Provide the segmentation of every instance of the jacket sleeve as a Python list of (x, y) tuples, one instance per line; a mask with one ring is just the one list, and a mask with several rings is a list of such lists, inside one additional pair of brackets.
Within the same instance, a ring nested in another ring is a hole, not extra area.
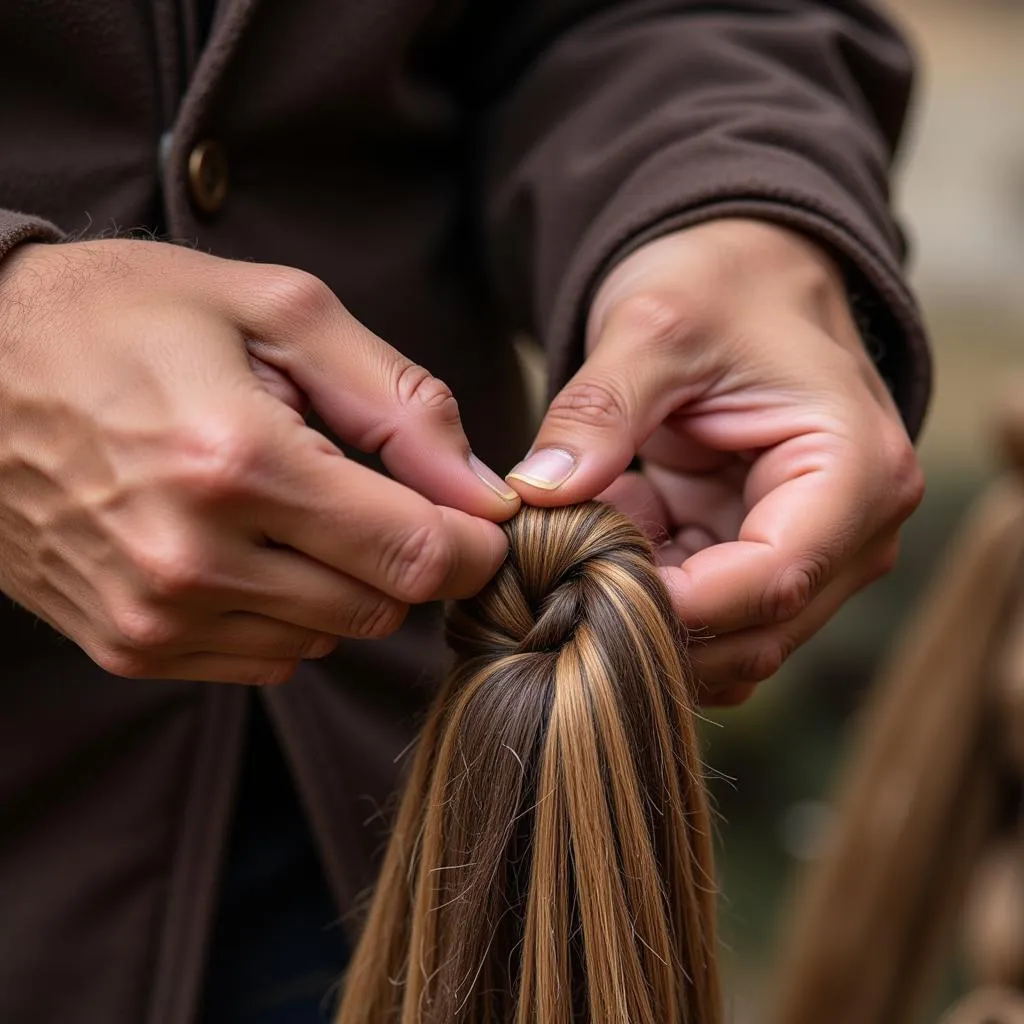
[(18, 244), (25, 241), (59, 241), (62, 237), (61, 231), (47, 220), (0, 209), (0, 261)]
[(520, 328), (541, 339), (549, 351), (553, 387), (558, 387), (581, 360), (583, 327), (590, 297), (608, 269), (630, 251), (659, 234), (722, 216), (758, 217), (798, 229), (828, 247), (844, 266), (852, 304), (866, 341), (914, 436), (921, 426), (930, 390), (930, 359), (922, 319), (902, 273), (905, 243), (889, 207), (888, 178), (909, 101), (913, 62), (905, 40), (873, 4), (859, 0), (753, 0), (711, 3), (694, 0), (521, 0), (506, 4), (479, 4), (470, 44), (469, 99), (477, 114), (478, 208), (492, 285)]

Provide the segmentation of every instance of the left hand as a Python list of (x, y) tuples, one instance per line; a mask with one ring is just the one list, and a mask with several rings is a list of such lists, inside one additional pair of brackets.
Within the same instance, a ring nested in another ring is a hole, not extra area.
[[(897, 556), (899, 527), (921, 501), (924, 480), (900, 415), (861, 342), (851, 314), (840, 272), (827, 253), (799, 234), (762, 222), (721, 219), (659, 238), (626, 257), (605, 279), (590, 310), (585, 364), (552, 402), (528, 458), (507, 477), (528, 504), (552, 506), (602, 496), (633, 516), (658, 545), (664, 576), (678, 614), (696, 636), (689, 653), (707, 703), (739, 704), (852, 595), (891, 568)], [(641, 456), (641, 472), (626, 472), (635, 455)]]

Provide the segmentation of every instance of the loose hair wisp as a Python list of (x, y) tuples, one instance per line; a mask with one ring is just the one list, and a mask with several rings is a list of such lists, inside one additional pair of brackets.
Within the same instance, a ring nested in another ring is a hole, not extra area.
[(721, 1018), (715, 935), (715, 891), (706, 793), (694, 730), (691, 685), (681, 660), (681, 636), (647, 542), (628, 519), (608, 506), (596, 502), (550, 510), (526, 508), (507, 525), (511, 553), (485, 592), (450, 609), (447, 635), (457, 658), (422, 732), (364, 932), (347, 975), (337, 1024), (717, 1024)]

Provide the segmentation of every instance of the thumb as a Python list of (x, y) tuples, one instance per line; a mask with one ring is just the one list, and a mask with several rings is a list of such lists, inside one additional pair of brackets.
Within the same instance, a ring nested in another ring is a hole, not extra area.
[(506, 477), (528, 504), (546, 506), (567, 504), (595, 498), (627, 470), (637, 451), (684, 397), (677, 385), (678, 366), (673, 369), (626, 326), (611, 319), (589, 358), (551, 402), (529, 454)]
[(233, 310), (248, 338), (249, 354), (285, 373), (309, 399), (315, 409), (342, 440), (366, 452), (378, 453), (394, 477), (436, 503), (496, 521), (507, 519), (519, 506), (518, 494), (471, 452), (454, 397), (446, 385), (383, 341), (351, 316), (326, 285), (312, 276), (285, 267), (248, 268), (266, 275), (257, 296), (250, 295)]

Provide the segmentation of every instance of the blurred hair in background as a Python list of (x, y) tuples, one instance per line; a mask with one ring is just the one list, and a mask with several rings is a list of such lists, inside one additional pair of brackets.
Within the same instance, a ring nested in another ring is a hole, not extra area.
[[(936, 390), (920, 448), (929, 482), (928, 498), (906, 531), (900, 563), (892, 575), (855, 600), (743, 708), (711, 715), (706, 732), (720, 826), (724, 937), (729, 946), (728, 990), (734, 1024), (760, 1024), (764, 1017), (786, 907), (797, 874), (819, 854), (833, 818), (827, 799), (847, 747), (849, 730), (877, 667), (929, 579), (959, 518), (997, 468), (990, 430), (994, 408), (1015, 383), (1024, 388), (1024, 0), (888, 0), (916, 43), (921, 65), (913, 123), (903, 154), (896, 195), (910, 239), (912, 274), (930, 325), (936, 355)], [(946, 982), (950, 992), (959, 984), (954, 970)]]

